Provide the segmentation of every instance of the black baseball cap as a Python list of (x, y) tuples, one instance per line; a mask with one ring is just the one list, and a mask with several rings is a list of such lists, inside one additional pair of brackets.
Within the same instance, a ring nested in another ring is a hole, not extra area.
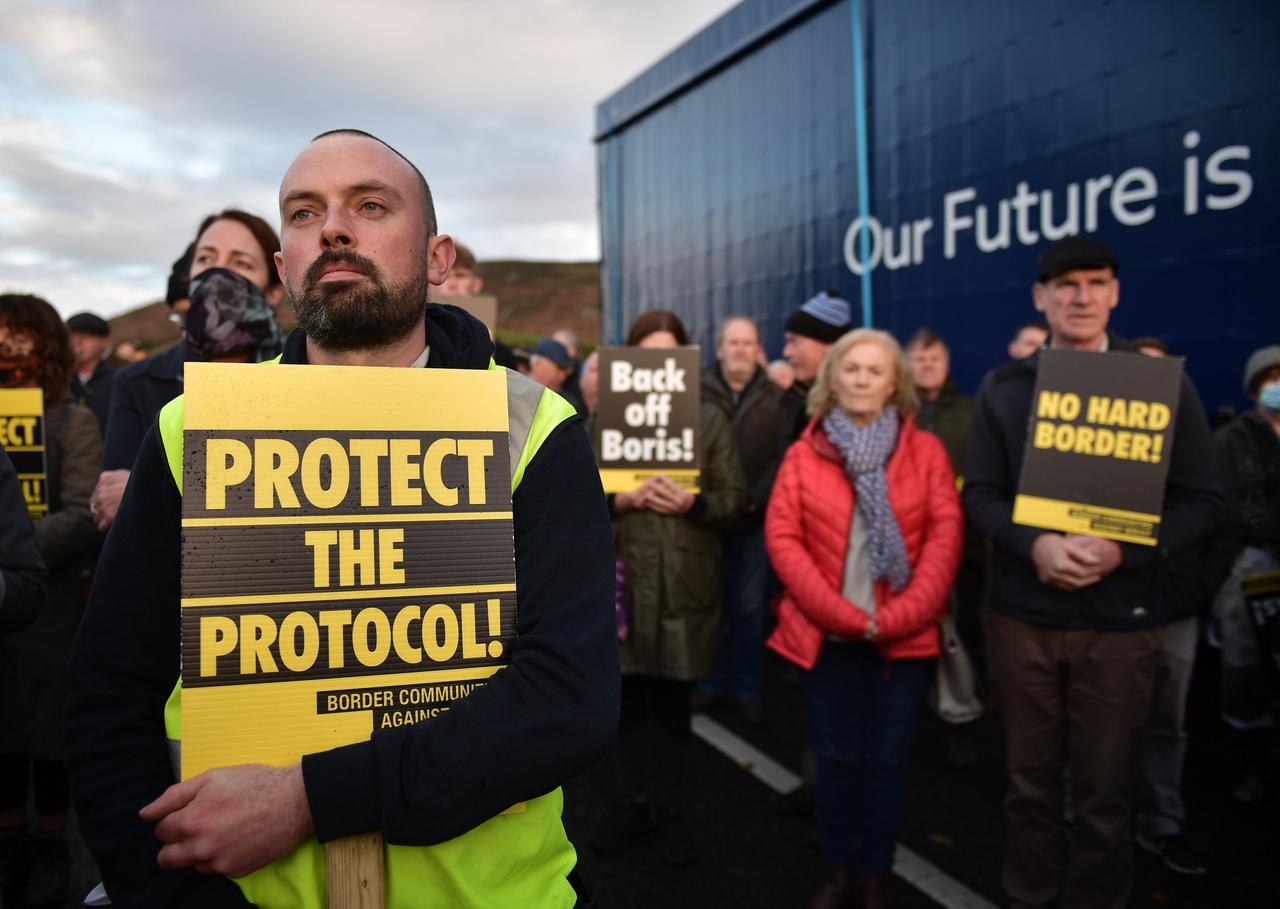
[(110, 335), (110, 327), (107, 321), (95, 314), (87, 312), (82, 312), (74, 315), (67, 319), (66, 325), (68, 330), (96, 336), (105, 337)]
[(1053, 242), (1041, 252), (1038, 259), (1038, 280), (1041, 284), (1072, 269), (1093, 269), (1109, 267), (1114, 274), (1118, 274), (1119, 263), (1112, 249), (1106, 244), (1092, 237), (1084, 236), (1072, 236)]

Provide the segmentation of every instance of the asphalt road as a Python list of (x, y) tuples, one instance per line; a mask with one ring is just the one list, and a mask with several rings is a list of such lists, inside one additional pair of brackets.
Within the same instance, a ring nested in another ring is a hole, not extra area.
[[(622, 857), (602, 858), (584, 845), (597, 816), (614, 795), (608, 766), (596, 766), (566, 785), (565, 825), (580, 848), (580, 871), (593, 891), (593, 909), (656, 907), (663, 909), (783, 909), (803, 906), (823, 869), (810, 819), (776, 814), (774, 790), (700, 739), (693, 740), (687, 787), (688, 816), (701, 850), (698, 863), (684, 870), (666, 865), (652, 839)], [(1246, 807), (1233, 799), (1227, 770), (1234, 760), (1213, 709), (1213, 657), (1209, 652), (1198, 668), (1191, 699), (1191, 745), (1185, 788), (1191, 837), (1203, 846), (1211, 873), (1201, 878), (1180, 877), (1139, 851), (1132, 907), (1160, 909), (1263, 909), (1280, 906), (1280, 876), (1276, 872), (1279, 775), (1273, 759), (1268, 799)], [(1003, 905), (1000, 877), (1004, 778), (999, 714), (989, 714), (975, 724), (980, 760), (976, 767), (957, 770), (946, 761), (941, 724), (926, 713), (918, 726), (910, 774), (903, 844), (944, 876), (991, 904)], [(746, 727), (731, 709), (712, 711), (712, 718), (798, 774), (803, 750), (802, 698), (780, 661), (770, 658), (767, 669), (766, 702), (770, 719), (764, 727)], [(75, 907), (98, 878), (91, 858), (78, 840), (66, 907)], [(901, 878), (894, 880), (896, 905), (903, 909), (940, 905)], [(949, 905), (965, 906), (962, 897)]]
[[(623, 857), (600, 857), (584, 846), (580, 866), (600, 909), (660, 906), (669, 909), (804, 907), (823, 869), (811, 820), (775, 815), (776, 796), (766, 785), (705, 743), (695, 739), (687, 790), (689, 819), (701, 848), (701, 861), (687, 871), (666, 866), (652, 841)], [(1207, 909), (1280, 907), (1280, 877), (1275, 873), (1278, 769), (1273, 761), (1269, 799), (1249, 807), (1234, 801), (1225, 769), (1234, 763), (1213, 708), (1213, 654), (1202, 660), (1191, 698), (1191, 746), (1185, 783), (1190, 836), (1203, 846), (1210, 874), (1196, 879), (1175, 874), (1144, 853), (1138, 851), (1132, 907)], [(902, 844), (977, 897), (1004, 906), (1000, 877), (1003, 832), (1002, 801), (1005, 786), (1000, 716), (992, 713), (977, 721), (978, 766), (956, 769), (947, 762), (941, 723), (925, 712), (917, 726)], [(802, 700), (798, 687), (787, 684), (782, 662), (769, 658), (765, 697), (771, 721), (761, 729), (744, 725), (731, 708), (711, 712), (713, 718), (798, 774), (803, 750)], [(609, 768), (598, 765), (566, 786), (566, 824), (576, 843), (585, 843), (599, 810), (613, 796)], [(907, 882), (895, 878), (894, 902), (904, 909), (940, 905)], [(963, 895), (948, 905), (964, 906)]]

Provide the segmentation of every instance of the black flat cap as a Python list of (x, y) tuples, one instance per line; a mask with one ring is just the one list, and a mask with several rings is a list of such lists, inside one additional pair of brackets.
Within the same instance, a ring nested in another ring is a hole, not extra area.
[(74, 315), (67, 319), (66, 325), (69, 330), (102, 337), (110, 336), (110, 327), (107, 321), (95, 314), (87, 312), (82, 312)]
[(1111, 248), (1100, 240), (1086, 236), (1072, 236), (1054, 242), (1042, 251), (1038, 259), (1038, 281), (1042, 283), (1073, 269), (1094, 269), (1108, 267), (1118, 275), (1119, 262)]
[(532, 354), (544, 357), (550, 360), (562, 369), (572, 369), (573, 361), (566, 348), (559, 342), (549, 337), (539, 341), (532, 350)]

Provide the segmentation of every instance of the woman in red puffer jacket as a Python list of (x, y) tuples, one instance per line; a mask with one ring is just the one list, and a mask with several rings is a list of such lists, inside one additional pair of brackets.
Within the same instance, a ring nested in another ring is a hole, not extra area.
[(916, 401), (909, 369), (898, 343), (887, 332), (859, 329), (840, 337), (825, 358), (807, 401), (811, 424), (784, 457), (768, 508), (765, 533), (770, 560), (785, 586), (770, 647), (806, 671), (803, 682), (817, 764), (816, 799), (823, 851), (829, 864), (827, 877), (809, 905), (814, 909), (853, 905), (856, 890), (864, 907), (887, 906), (887, 882), (903, 811), (905, 775), (913, 727), (939, 652), (938, 629), (961, 557), (963, 523), (954, 475), (940, 440), (914, 427)]

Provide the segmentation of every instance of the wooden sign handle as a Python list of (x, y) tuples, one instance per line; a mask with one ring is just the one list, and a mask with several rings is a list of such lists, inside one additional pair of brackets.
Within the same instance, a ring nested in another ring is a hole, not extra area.
[(370, 833), (331, 841), (325, 844), (326, 868), (326, 882), (329, 909), (385, 909), (384, 864), (384, 843), (381, 833)]

